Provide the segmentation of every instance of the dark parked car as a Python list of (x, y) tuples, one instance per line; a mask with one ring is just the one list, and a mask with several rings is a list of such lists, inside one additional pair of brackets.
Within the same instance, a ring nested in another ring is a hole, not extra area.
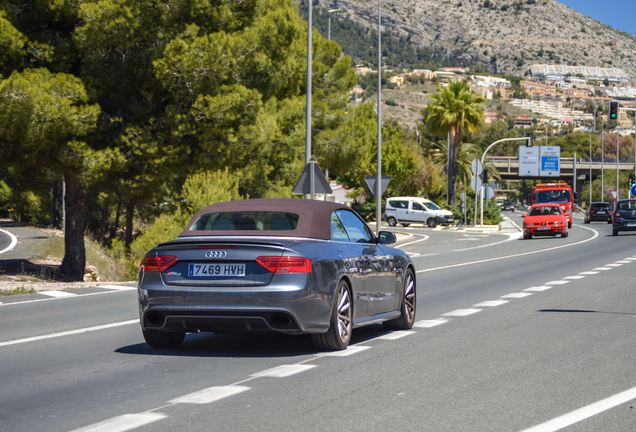
[(636, 199), (625, 199), (617, 201), (615, 210), (612, 215), (613, 235), (617, 236), (620, 231), (636, 231)]
[(146, 343), (155, 348), (174, 348), (179, 346), (188, 332), (270, 331), (291, 334), (310, 334), (316, 346), (324, 350), (344, 350), (349, 343), (353, 328), (381, 322), (389, 330), (404, 330), (412, 328), (416, 312), (416, 280), (414, 267), (407, 253), (388, 246), (396, 241), (395, 233), (381, 231), (378, 238), (357, 213), (344, 205), (329, 202), (298, 199), (257, 199), (218, 203), (205, 207), (195, 215), (177, 239), (156, 246), (144, 258), (140, 267), (138, 288), (141, 325)]
[(585, 218), (584, 223), (589, 224), (590, 222), (599, 221), (610, 223), (612, 223), (612, 207), (610, 203), (606, 202), (592, 202), (587, 210)]

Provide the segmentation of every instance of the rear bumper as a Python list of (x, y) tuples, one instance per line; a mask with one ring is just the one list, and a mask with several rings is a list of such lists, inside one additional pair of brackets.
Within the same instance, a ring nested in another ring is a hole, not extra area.
[(328, 330), (331, 309), (329, 293), (318, 292), (310, 288), (307, 276), (297, 277), (297, 284), (276, 284), (274, 280), (268, 286), (254, 287), (198, 287), (165, 285), (162, 281), (151, 278), (142, 279), (138, 287), (138, 298), (140, 318), (142, 328), (170, 332), (187, 332), (208, 331), (217, 332), (240, 331), (269, 331), (293, 334), (308, 333), (323, 333)]
[(607, 222), (611, 221), (611, 215), (590, 215), (589, 214), (588, 219), (591, 222), (600, 221)]
[(613, 230), (618, 231), (636, 231), (636, 221), (620, 221), (614, 220), (613, 223)]

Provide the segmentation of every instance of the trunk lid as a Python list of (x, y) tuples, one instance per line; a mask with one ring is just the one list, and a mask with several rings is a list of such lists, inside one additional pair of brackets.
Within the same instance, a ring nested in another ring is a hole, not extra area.
[(260, 286), (270, 284), (274, 274), (255, 260), (260, 257), (282, 257), (286, 249), (285, 242), (231, 241), (198, 240), (194, 239), (178, 240), (158, 245), (152, 252), (152, 254), (174, 256), (179, 260), (161, 273), (163, 282), (167, 285), (180, 286), (198, 286), (221, 287), (244, 286)]

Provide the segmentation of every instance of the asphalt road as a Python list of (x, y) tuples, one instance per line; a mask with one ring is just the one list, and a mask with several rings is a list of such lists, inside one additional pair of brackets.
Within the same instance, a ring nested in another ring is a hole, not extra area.
[[(417, 270), (418, 310), (416, 327), (410, 332), (386, 332), (380, 325), (355, 330), (351, 347), (340, 353), (317, 353), (307, 338), (276, 335), (188, 335), (181, 349), (158, 351), (145, 345), (139, 326), (135, 291), (107, 288), (73, 290), (60, 299), (37, 294), (0, 297), (0, 431), (183, 431), (385, 431), (390, 430), (435, 431), (542, 431), (632, 431), (636, 430), (635, 320), (634, 273), (636, 266), (635, 232), (612, 237), (610, 224), (584, 225), (577, 219), (568, 238), (517, 239), (510, 236), (441, 231), (415, 227), (399, 230), (414, 235), (400, 247), (412, 255)], [(517, 211), (511, 218), (521, 224)]]

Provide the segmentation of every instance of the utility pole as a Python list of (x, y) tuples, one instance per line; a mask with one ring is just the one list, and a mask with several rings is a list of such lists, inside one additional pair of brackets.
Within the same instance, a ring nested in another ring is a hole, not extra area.
[(381, 4), (381, 0), (378, 0), (378, 85), (377, 108), (377, 167), (376, 190), (376, 234), (378, 237), (381, 226), (382, 188), (381, 187), (381, 145), (382, 147), (381, 130), (382, 126), (381, 121), (381, 85), (382, 81), (381, 72)]
[[(306, 164), (310, 164), (311, 154), (311, 125), (312, 89), (312, 11), (313, 7), (312, 0), (308, 0), (308, 15), (307, 38), (307, 61), (306, 84), (306, 115), (305, 160)], [(315, 184), (314, 183), (314, 176), (310, 174), (310, 193), (305, 196), (306, 199), (314, 199)]]

